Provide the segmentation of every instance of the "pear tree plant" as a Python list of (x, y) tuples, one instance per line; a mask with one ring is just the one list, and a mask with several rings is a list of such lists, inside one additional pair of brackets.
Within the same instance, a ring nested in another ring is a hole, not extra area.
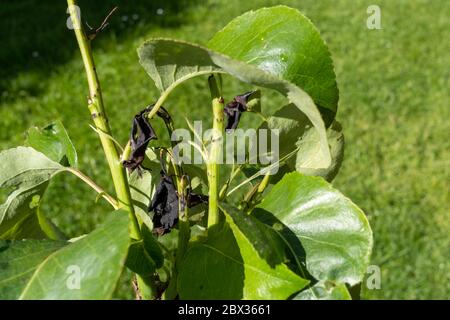
[[(122, 272), (127, 268), (133, 272), (133, 287), (138, 299), (351, 299), (351, 288), (361, 283), (369, 262), (372, 246), (372, 234), (368, 221), (361, 209), (329, 184), (337, 174), (343, 158), (344, 140), (341, 126), (336, 119), (339, 94), (331, 54), (312, 22), (297, 10), (284, 6), (270, 7), (248, 12), (234, 19), (212, 37), (206, 46), (164, 38), (149, 39), (138, 48), (139, 61), (160, 92), (145, 110), (136, 110), (128, 143), (122, 148), (111, 131), (108, 117), (95, 67), (91, 46), (94, 36), (85, 32), (74, 0), (68, 0), (70, 15), (86, 72), (89, 94), (87, 105), (108, 164), (115, 193), (111, 195), (78, 168), (77, 153), (62, 123), (57, 121), (46, 127), (29, 129), (26, 146), (1, 151), (0, 156), (0, 187), (8, 194), (0, 207), (0, 299), (111, 299)], [(40, 209), (41, 200), (52, 178), (67, 172), (76, 176), (112, 206), (109, 217), (91, 233), (70, 240)], [(172, 110), (163, 107), (176, 87), (195, 77), (202, 77), (208, 82), (211, 100), (202, 102), (210, 105), (210, 125), (214, 130), (210, 141), (191, 142), (205, 160), (205, 166), (175, 162), (174, 153), (180, 141), (174, 141), (167, 147), (157, 146), (156, 137), (171, 136), (175, 130), (171, 116)], [(271, 166), (260, 163), (226, 164), (220, 161), (223, 140), (229, 129), (239, 127), (240, 114), (246, 111), (257, 129), (277, 130), (280, 142), (277, 174), (271, 174)], [(255, 91), (236, 96), (229, 104), (223, 95), (221, 79), (225, 75), (254, 87)], [(284, 96), (286, 104), (280, 107), (266, 100), (263, 113), (259, 95), (273, 90)], [(151, 124), (158, 117), (164, 120), (167, 131), (156, 132)]]

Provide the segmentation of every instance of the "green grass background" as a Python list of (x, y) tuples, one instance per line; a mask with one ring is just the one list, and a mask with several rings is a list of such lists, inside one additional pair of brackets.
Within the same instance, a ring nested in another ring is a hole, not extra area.
[[(375, 242), (372, 263), (382, 268), (381, 290), (370, 290), (363, 284), (363, 297), (369, 299), (437, 299), (450, 298), (450, 215), (449, 211), (450, 151), (449, 93), (450, 83), (450, 2), (446, 0), (421, 1), (405, 0), (376, 1), (382, 12), (382, 30), (366, 29), (367, 7), (375, 1), (323, 0), (271, 1), (267, 0), (115, 1), (100, 1), (80, 1), (83, 19), (96, 26), (115, 3), (120, 6), (119, 14), (112, 19), (110, 27), (94, 42), (95, 57), (113, 132), (121, 143), (126, 142), (131, 117), (144, 106), (156, 100), (157, 91), (138, 63), (136, 49), (146, 38), (160, 36), (183, 39), (203, 44), (232, 18), (250, 9), (279, 4), (285, 4), (299, 9), (313, 21), (330, 47), (335, 64), (340, 94), (338, 118), (343, 125), (346, 139), (345, 159), (341, 171), (333, 184), (362, 208), (367, 213), (374, 232)], [(33, 125), (43, 126), (55, 119), (63, 120), (78, 150), (81, 169), (112, 192), (109, 175), (96, 134), (89, 127), (89, 114), (86, 107), (87, 86), (80, 57), (73, 33), (66, 28), (65, 1), (2, 1), (0, 8), (0, 150), (24, 143), (26, 129)], [(101, 221), (109, 209), (102, 201), (95, 203), (95, 195), (72, 176), (60, 175), (53, 181), (42, 208), (64, 231), (73, 236), (90, 231)], [(165, 106), (175, 111), (176, 124), (183, 124), (183, 113), (194, 119), (206, 119), (209, 105), (205, 79), (199, 79), (177, 89)], [(239, 85), (227, 79), (229, 97), (240, 92)], [(118, 292), (118, 297), (127, 297), (129, 292)], [(159, 8), (165, 10), (161, 16), (156, 13)]]

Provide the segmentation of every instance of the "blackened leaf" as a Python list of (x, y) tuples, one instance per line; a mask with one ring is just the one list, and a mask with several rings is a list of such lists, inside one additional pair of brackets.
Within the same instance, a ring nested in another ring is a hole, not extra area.
[[(173, 126), (172, 119), (170, 115), (167, 110), (163, 107), (162, 106), (158, 109), (157, 114), (165, 123), (167, 127), (171, 130), (173, 130), (174, 129), (170, 127)], [(153, 105), (151, 105), (148, 109), (148, 111), (152, 111), (150, 110), (153, 109)]]
[(197, 194), (191, 192), (188, 194), (187, 201), (187, 206), (190, 208), (202, 203), (204, 204), (208, 203), (208, 201), (209, 197), (207, 195)]
[(178, 196), (171, 177), (167, 175), (164, 171), (161, 171), (161, 179), (157, 187), (148, 211), (154, 211), (153, 221), (154, 229), (160, 235), (170, 232), (171, 228), (175, 225), (178, 220), (179, 207), (178, 206)]
[(233, 106), (229, 104), (224, 108), (224, 111), (227, 117), (227, 124), (225, 130), (231, 130), (236, 129), (240, 119), (241, 113), (241, 112), (237, 106)]
[(245, 93), (241, 95), (236, 96), (233, 100), (224, 107), (224, 112), (228, 120), (227, 125), (225, 129), (230, 130), (236, 129), (239, 123), (240, 117), (242, 112), (247, 111), (247, 103), (249, 98), (255, 91), (251, 91)]
[(133, 118), (132, 126), (130, 135), (131, 147), (132, 151), (131, 158), (123, 162), (123, 165), (127, 168), (132, 172), (141, 165), (144, 160), (145, 156), (145, 152), (147, 148), (149, 142), (153, 139), (157, 139), (156, 135), (153, 129), (148, 121), (145, 116), (148, 111), (147, 107)]
[(243, 94), (236, 96), (234, 99), (236, 102), (244, 106), (245, 110), (247, 109), (247, 103), (249, 99), (249, 97), (253, 95), (256, 92), (254, 91), (250, 91)]

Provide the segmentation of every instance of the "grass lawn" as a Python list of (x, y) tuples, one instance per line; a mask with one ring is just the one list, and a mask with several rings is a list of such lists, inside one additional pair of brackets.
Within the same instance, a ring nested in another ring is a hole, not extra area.
[[(253, 8), (281, 4), (298, 8), (314, 22), (328, 43), (334, 59), (340, 93), (338, 118), (343, 126), (346, 139), (345, 159), (342, 169), (333, 184), (362, 208), (368, 214), (376, 242), (371, 263), (382, 268), (381, 290), (369, 290), (363, 285), (363, 298), (405, 299), (450, 298), (450, 139), (450, 112), (449, 99), (450, 77), (450, 2), (446, 0), (421, 1), (393, 0), (376, 1), (381, 8), (382, 30), (366, 29), (367, 8), (374, 1), (352, 0), (240, 1), (236, 0), (180, 1), (109, 1), (80, 1), (82, 18), (97, 26), (109, 9), (118, 2), (120, 9), (108, 28), (94, 43), (95, 58), (113, 131), (121, 144), (126, 142), (131, 118), (138, 111), (157, 99), (157, 91), (137, 61), (136, 48), (148, 37), (173, 37), (204, 44), (220, 28), (237, 15)], [(89, 126), (89, 114), (86, 107), (87, 86), (83, 68), (73, 32), (66, 28), (65, 2), (50, 0), (40, 1), (22, 0), (1, 3), (0, 8), (0, 150), (23, 143), (27, 128), (33, 125), (43, 126), (55, 119), (62, 120), (78, 149), (80, 168), (110, 191), (109, 175), (96, 134)], [(95, 203), (95, 195), (72, 176), (60, 175), (51, 185), (42, 209), (71, 237), (88, 232), (101, 221), (109, 209), (102, 201)], [(207, 119), (200, 114), (209, 108), (206, 79), (198, 79), (178, 89), (165, 106), (174, 112), (176, 124), (182, 124), (184, 113), (196, 120)], [(226, 79), (228, 98), (242, 91), (238, 84)], [(127, 297), (127, 292), (119, 292), (117, 297)]]

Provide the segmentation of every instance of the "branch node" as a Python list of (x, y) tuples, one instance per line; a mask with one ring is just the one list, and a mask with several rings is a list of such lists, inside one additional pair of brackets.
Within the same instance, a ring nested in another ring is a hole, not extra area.
[(86, 24), (90, 30), (90, 32), (91, 33), (87, 34), (87, 38), (92, 41), (93, 40), (97, 37), (97, 35), (105, 29), (109, 24), (109, 22), (108, 22), (112, 15), (117, 11), (118, 7), (116, 6), (110, 11), (98, 28), (97, 28), (94, 30), (86, 21)]

